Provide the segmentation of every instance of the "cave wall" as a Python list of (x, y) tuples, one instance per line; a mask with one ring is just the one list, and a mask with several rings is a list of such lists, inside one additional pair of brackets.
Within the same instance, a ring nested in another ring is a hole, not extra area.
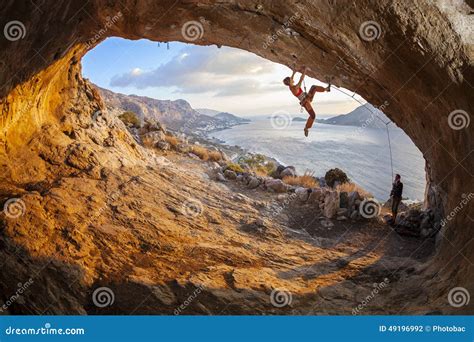
[[(73, 109), (71, 105), (78, 94), (87, 92), (79, 73), (73, 71), (84, 54), (110, 35), (131, 39), (145, 38), (157, 41), (180, 41), (203, 45), (225, 45), (250, 51), (272, 61), (290, 66), (296, 64), (309, 66), (309, 76), (324, 80), (331, 76), (333, 84), (355, 91), (377, 107), (383, 105), (384, 112), (407, 133), (422, 152), (427, 162), (428, 197), (441, 218), (459, 205), (463, 194), (474, 192), (473, 124), (453, 130), (449, 115), (456, 110), (464, 110), (469, 120), (473, 111), (473, 86), (474, 82), (472, 36), (459, 31), (459, 25), (453, 25), (452, 13), (461, 18), (467, 18), (466, 7), (443, 9), (435, 1), (349, 1), (331, 0), (309, 1), (127, 1), (92, 0), (87, 2), (67, 1), (18, 1), (8, 0), (0, 10), (3, 25), (14, 20), (23, 23), (19, 35), (9, 39), (2, 35), (0, 42), (0, 165), (6, 180), (16, 184), (46, 177), (40, 167), (30, 176), (29, 171), (15, 178), (20, 169), (13, 156), (23, 155), (25, 145), (43, 133), (54, 137), (56, 132), (71, 130), (71, 123), (67, 119)], [(460, 214), (454, 216), (443, 229), (437, 266), (448, 262), (458, 266), (455, 274), (443, 267), (446, 281), (465, 281), (473, 276), (472, 219), (473, 205), (470, 201)], [(101, 106), (99, 98), (90, 95), (90, 106), (75, 113), (86, 120)], [(368, 21), (375, 21), (375, 31), (363, 33), (360, 28)], [(183, 33), (184, 24), (193, 21), (197, 32)], [(29, 149), (31, 164), (35, 161), (34, 152)]]

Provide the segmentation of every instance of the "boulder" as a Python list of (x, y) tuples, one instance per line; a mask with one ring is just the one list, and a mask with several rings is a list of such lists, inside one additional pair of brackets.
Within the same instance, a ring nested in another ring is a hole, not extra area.
[(352, 191), (348, 193), (348, 206), (347, 206), (350, 210), (354, 210), (356, 206), (356, 201), (359, 200), (360, 202), (361, 197), (357, 191)]
[(221, 182), (225, 182), (227, 181), (223, 174), (219, 172), (216, 175), (216, 180)]
[(283, 178), (288, 176), (295, 177), (297, 174), (294, 166), (289, 166), (287, 167), (281, 171), (280, 176), (280, 178)]
[(285, 168), (285, 166), (284, 166), (280, 164), (279, 164), (273, 172), (272, 171), (271, 177), (276, 178), (281, 178), (281, 173)]
[(344, 191), (342, 192), (340, 192), (340, 200), (339, 207), (342, 208), (349, 208), (349, 204), (348, 193)]
[(309, 197), (308, 198), (308, 202), (313, 203), (320, 203), (324, 198), (324, 192), (322, 189), (318, 188), (313, 188), (315, 189), (310, 189)]
[(156, 145), (157, 148), (165, 151), (170, 149), (170, 144), (168, 142), (164, 141), (159, 141)]
[(253, 189), (257, 188), (260, 184), (260, 180), (256, 177), (254, 176), (250, 176), (248, 181), (247, 186), (249, 189)]
[(351, 212), (350, 217), (352, 220), (356, 220), (358, 218), (359, 214), (357, 210), (355, 210)]
[(271, 178), (265, 180), (265, 185), (268, 190), (278, 193), (283, 193), (287, 192), (288, 188), (288, 185), (281, 180), (279, 179), (271, 179)]
[(226, 171), (225, 169), (224, 176), (227, 178), (233, 180), (237, 179), (237, 175), (235, 171), (228, 169)]
[(328, 191), (325, 196), (324, 203), (324, 216), (328, 218), (334, 218), (336, 215), (339, 208), (339, 192), (337, 191)]
[(154, 146), (159, 142), (164, 140), (165, 138), (165, 134), (161, 131), (152, 131), (142, 135), (142, 141), (148, 145), (149, 146)]
[(302, 187), (298, 187), (295, 191), (295, 193), (299, 201), (304, 202), (306, 202), (308, 199), (310, 194), (309, 189)]
[(337, 210), (337, 216), (343, 216), (348, 217), (349, 215), (349, 210), (346, 208), (341, 208)]

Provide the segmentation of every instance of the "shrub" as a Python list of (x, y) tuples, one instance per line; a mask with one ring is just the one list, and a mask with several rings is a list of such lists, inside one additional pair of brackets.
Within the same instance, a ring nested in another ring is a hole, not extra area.
[(344, 183), (337, 186), (336, 189), (341, 192), (348, 192), (357, 191), (362, 198), (371, 198), (374, 196), (356, 184), (351, 182), (348, 183)]
[(267, 160), (265, 156), (261, 154), (248, 154), (250, 155), (243, 156), (239, 158), (238, 163), (241, 165), (247, 165), (250, 169), (252, 171), (256, 174), (260, 176), (267, 176), (273, 172), (276, 168), (274, 163)]
[(209, 151), (205, 148), (201, 146), (195, 145), (191, 148), (192, 153), (196, 154), (199, 158), (205, 161), (207, 161), (209, 158)]
[(140, 127), (140, 120), (135, 112), (127, 111), (118, 116), (120, 117), (119, 118), (126, 126), (138, 128)]
[(243, 173), (244, 171), (242, 167), (238, 164), (237, 163), (229, 162), (227, 165), (227, 169), (229, 169), (237, 173)]
[(222, 156), (220, 152), (218, 151), (208, 151), (209, 159), (209, 160), (214, 161), (216, 162), (221, 160), (222, 158)]
[(350, 181), (345, 172), (338, 168), (334, 168), (326, 172), (325, 176), (325, 180), (328, 186), (334, 187), (335, 183), (337, 182), (340, 184), (342, 184), (350, 182)]
[(313, 188), (319, 186), (319, 185), (318, 181), (314, 178), (314, 172), (312, 172), (306, 171), (304, 175), (300, 176), (287, 176), (282, 179), (282, 181), (289, 185), (305, 187), (306, 188)]
[(176, 136), (170, 135), (166, 135), (165, 137), (165, 141), (169, 143), (172, 148), (176, 148), (176, 147), (180, 142), (180, 141)]

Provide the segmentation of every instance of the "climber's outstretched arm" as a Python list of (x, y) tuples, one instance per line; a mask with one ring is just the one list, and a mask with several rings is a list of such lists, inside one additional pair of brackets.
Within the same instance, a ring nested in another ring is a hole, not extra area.
[(306, 74), (306, 67), (305, 67), (302, 72), (299, 82), (297, 84), (298, 87), (301, 87), (303, 81)]

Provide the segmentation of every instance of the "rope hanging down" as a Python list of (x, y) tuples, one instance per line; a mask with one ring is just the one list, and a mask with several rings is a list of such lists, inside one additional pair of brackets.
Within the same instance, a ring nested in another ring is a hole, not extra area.
[(390, 154), (390, 161), (392, 178), (391, 178), (393, 181), (394, 177), (393, 158), (392, 153), (391, 142), (389, 130), (388, 126), (391, 124), (391, 121), (386, 122), (381, 118), (377, 115), (377, 113), (372, 111), (371, 108), (367, 107), (367, 105), (363, 103), (356, 98), (354, 97), (355, 93), (351, 96), (351, 95), (343, 91), (337, 87), (333, 88), (344, 94), (350, 97), (356, 101), (370, 111), (378, 119), (385, 124), (385, 126), (387, 134), (389, 150)]

